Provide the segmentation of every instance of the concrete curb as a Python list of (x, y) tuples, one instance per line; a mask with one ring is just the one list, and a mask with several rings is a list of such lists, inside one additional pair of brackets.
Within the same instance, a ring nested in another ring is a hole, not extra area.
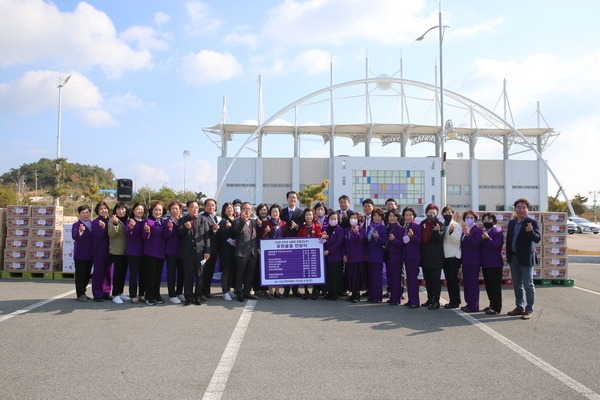
[(585, 263), (600, 264), (600, 256), (568, 256), (568, 262), (571, 263)]

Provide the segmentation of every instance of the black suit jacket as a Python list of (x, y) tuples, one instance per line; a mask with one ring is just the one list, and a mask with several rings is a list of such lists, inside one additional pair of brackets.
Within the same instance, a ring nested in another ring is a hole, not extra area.
[(349, 219), (348, 217), (348, 213), (352, 212), (352, 213), (354, 212), (350, 209), (345, 210), (346, 216), (344, 219), (342, 216), (342, 211), (343, 210), (339, 209), (336, 211), (338, 214), (340, 222), (340, 226), (345, 229), (350, 227)]
[[(537, 221), (529, 217), (525, 217), (516, 239), (516, 253), (517, 259), (520, 265), (523, 266), (531, 267), (537, 264), (537, 258), (535, 250), (535, 243), (539, 243), (541, 239), (540, 229)], [(512, 247), (513, 234), (516, 219), (509, 220), (506, 245), (506, 253), (507, 261), (510, 262), (510, 259), (513, 254)], [(528, 223), (532, 223), (533, 230), (527, 233), (526, 228)]]
[[(217, 255), (219, 251), (219, 245), (218, 230), (216, 234), (213, 230), (215, 223), (214, 219), (210, 215), (203, 212), (199, 216), (206, 219), (209, 225), (210, 230), (209, 231), (209, 237), (210, 245), (209, 243), (211, 257)], [(217, 224), (219, 223), (221, 218), (217, 216)]]
[[(298, 207), (296, 207), (294, 211), (292, 216), (289, 215), (289, 207), (286, 206), (282, 211), (281, 219), (287, 223), (288, 229), (288, 237), (297, 237), (298, 230), (300, 226), (305, 222), (302, 219), (302, 214), (303, 210)], [(291, 221), (294, 221), (297, 225), (296, 229), (291, 229)]]
[(194, 223), (195, 235), (193, 234), (193, 230), (185, 227), (186, 222), (190, 221), (190, 216), (187, 215), (179, 219), (178, 224), (178, 234), (181, 238), (178, 253), (179, 258), (184, 259), (188, 257), (191, 251), (195, 250), (200, 258), (204, 258), (203, 254), (211, 254), (209, 233), (211, 230), (207, 219), (198, 215)]

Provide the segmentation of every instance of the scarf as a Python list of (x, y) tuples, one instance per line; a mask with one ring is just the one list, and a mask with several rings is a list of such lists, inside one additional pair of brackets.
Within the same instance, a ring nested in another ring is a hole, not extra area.
[(427, 243), (428, 243), (431, 237), (431, 231), (433, 228), (437, 223), (437, 221), (432, 221), (426, 220), (422, 236), (422, 242), (426, 244)]

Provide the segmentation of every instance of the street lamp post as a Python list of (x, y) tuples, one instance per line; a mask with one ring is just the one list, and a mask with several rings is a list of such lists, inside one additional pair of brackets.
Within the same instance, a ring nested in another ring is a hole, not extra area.
[(184, 195), (185, 197), (186, 189), (186, 183), (187, 165), (187, 158), (190, 154), (190, 152), (189, 150), (185, 150), (183, 151), (184, 163)]
[(444, 142), (446, 138), (444, 115), (444, 97), (443, 74), (442, 47), (445, 28), (449, 28), (449, 26), (442, 25), (442, 21), (441, 2), (439, 3), (439, 24), (430, 28), (422, 35), (415, 40), (420, 41), (424, 39), (425, 35), (432, 30), (437, 29), (439, 30), (439, 57), (440, 69), (439, 73), (440, 77), (440, 114), (441, 120), (440, 129), (440, 142), (441, 164), (441, 168), (440, 183), (441, 187), (440, 206), (445, 208), (446, 204), (446, 179), (445, 162), (446, 158), (444, 148)]
[[(57, 78), (58, 98), (58, 121), (57, 144), (57, 161), (56, 165), (57, 173), (57, 178), (56, 187), (59, 188), (60, 182), (58, 175), (59, 168), (60, 150), (61, 125), (61, 94), (62, 88), (66, 85), (69, 80), (71, 76), (71, 74), (64, 79), (62, 75)], [(56, 206), (59, 206), (59, 197), (57, 197), (55, 203)]]
[(589, 192), (592, 196), (593, 203), (594, 207), (594, 223), (598, 222), (597, 221), (596, 209), (596, 205), (598, 198), (598, 196), (600, 192), (596, 190), (594, 190)]

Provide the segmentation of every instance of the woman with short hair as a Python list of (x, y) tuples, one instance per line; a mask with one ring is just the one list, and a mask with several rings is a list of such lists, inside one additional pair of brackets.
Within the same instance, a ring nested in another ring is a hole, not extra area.
[(404, 235), (402, 239), (405, 246), (403, 256), (406, 274), (406, 282), (408, 297), (408, 301), (405, 305), (412, 309), (414, 309), (420, 306), (419, 290), (419, 268), (421, 257), (421, 226), (415, 222), (416, 212), (413, 207), (405, 207), (402, 212), (402, 217), (404, 221)]
[(454, 209), (450, 206), (445, 206), (442, 210), (442, 215), (444, 219), (444, 230), (443, 247), (445, 260), (443, 269), (447, 285), (447, 289), (450, 302), (443, 306), (447, 309), (454, 309), (459, 307), (461, 302), (460, 291), (460, 287), (458, 275), (461, 264), (461, 245), (462, 229), (459, 223), (454, 220)]
[(130, 297), (124, 294), (124, 287), (128, 264), (126, 253), (127, 236), (125, 230), (125, 226), (129, 211), (125, 202), (118, 202), (113, 209), (113, 214), (110, 221), (108, 230), (109, 242), (109, 251), (112, 257), (114, 271), (113, 275), (112, 300), (114, 304), (121, 304), (125, 301), (129, 301)]
[(504, 263), (502, 255), (502, 249), (504, 242), (504, 236), (501, 228), (496, 226), (497, 221), (496, 216), (492, 213), (485, 213), (482, 218), (483, 230), (481, 244), (481, 265), (485, 284), (485, 288), (489, 299), (489, 306), (483, 309), (486, 314), (500, 314), (502, 307), (502, 271)]
[(94, 267), (92, 274), (92, 290), (94, 301), (99, 302), (113, 299), (110, 295), (112, 279), (112, 261), (109, 249), (108, 222), (109, 224), (109, 209), (107, 203), (103, 201), (97, 204), (94, 210), (98, 217), (92, 221), (92, 254)]
[(421, 221), (420, 225), (422, 233), (421, 254), (421, 266), (423, 270), (423, 276), (426, 284), (427, 294), (427, 301), (421, 306), (427, 306), (429, 310), (440, 309), (441, 281), (441, 274), (444, 264), (443, 235), (444, 232), (442, 223), (438, 220), (439, 208), (436, 204), (431, 203), (425, 208), (426, 219)]
[(383, 222), (383, 211), (379, 208), (374, 208), (371, 214), (371, 222), (366, 231), (366, 242), (365, 249), (368, 272), (368, 289), (369, 295), (368, 302), (378, 303), (382, 302), (383, 290), (382, 276), (384, 257), (384, 248), (387, 241), (387, 229)]
[(477, 226), (478, 214), (472, 210), (468, 210), (463, 213), (463, 220), (465, 224), (462, 231), (462, 264), (464, 296), (466, 305), (460, 309), (465, 312), (479, 312), (479, 275), (481, 267), (480, 247), (481, 247), (482, 232), (481, 228)]

